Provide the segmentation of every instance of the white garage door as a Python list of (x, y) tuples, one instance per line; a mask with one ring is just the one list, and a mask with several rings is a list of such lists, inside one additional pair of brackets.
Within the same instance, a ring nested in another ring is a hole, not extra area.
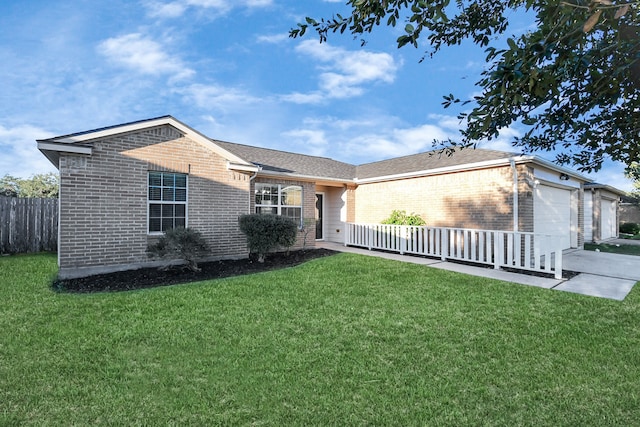
[(601, 237), (603, 240), (606, 239), (611, 238), (616, 236), (616, 219), (615, 202), (610, 200), (602, 199), (601, 204)]
[(534, 232), (556, 236), (561, 240), (563, 250), (571, 247), (571, 191), (544, 185), (538, 185), (535, 190), (534, 207)]

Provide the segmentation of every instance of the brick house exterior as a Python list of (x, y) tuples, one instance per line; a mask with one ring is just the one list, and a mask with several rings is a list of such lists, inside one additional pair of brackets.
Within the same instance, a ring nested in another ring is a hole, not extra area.
[[(580, 247), (584, 241), (584, 177), (536, 157), (489, 150), (461, 150), (448, 157), (424, 153), (356, 166), (330, 159), (212, 140), (170, 116), (125, 124), (38, 141), (38, 147), (60, 171), (60, 209), (59, 264), (61, 277), (73, 277), (157, 265), (146, 255), (146, 246), (161, 235), (165, 223), (184, 224), (200, 231), (211, 246), (211, 259), (247, 257), (246, 239), (238, 228), (238, 216), (262, 210), (297, 216), (302, 228), (295, 247), (313, 246), (316, 239), (344, 243), (345, 222), (378, 223), (396, 209), (419, 214), (432, 226), (567, 233), (567, 247)], [(280, 198), (288, 191), (293, 205), (281, 206)], [(547, 228), (550, 220), (556, 227)]]
[(622, 211), (620, 199), (626, 193), (613, 187), (593, 182), (584, 184), (584, 192), (585, 200), (584, 204), (585, 216), (584, 220), (585, 226), (585, 242), (598, 242), (612, 238), (619, 237), (619, 225), (622, 221)]

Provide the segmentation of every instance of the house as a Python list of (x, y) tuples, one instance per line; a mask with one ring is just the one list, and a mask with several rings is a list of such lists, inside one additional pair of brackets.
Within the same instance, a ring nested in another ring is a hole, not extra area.
[[(170, 116), (155, 118), (36, 141), (38, 148), (60, 171), (59, 273), (61, 277), (75, 277), (152, 265), (145, 248), (167, 229), (176, 226), (188, 226), (200, 230), (212, 247), (211, 258), (238, 258), (247, 256), (246, 240), (238, 228), (238, 216), (252, 212), (291, 216), (302, 225), (316, 224), (306, 239), (344, 242), (345, 223), (378, 223), (396, 209), (419, 214), (432, 226), (533, 232), (557, 236), (564, 248), (581, 247), (584, 242), (584, 176), (538, 157), (491, 150), (467, 149), (454, 152), (452, 156), (424, 153), (355, 166), (331, 159), (213, 140)], [(302, 246), (303, 237), (301, 232), (297, 245)]]
[(584, 216), (585, 242), (598, 242), (612, 238), (619, 237), (620, 207), (620, 198), (627, 194), (620, 190), (610, 186), (593, 182), (584, 183)]
[(637, 199), (632, 195), (626, 194), (621, 197), (619, 203), (619, 224), (631, 223), (640, 224), (640, 206)]

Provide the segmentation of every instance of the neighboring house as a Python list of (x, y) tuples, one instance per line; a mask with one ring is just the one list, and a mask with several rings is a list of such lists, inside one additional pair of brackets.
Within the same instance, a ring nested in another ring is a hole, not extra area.
[[(38, 147), (60, 171), (60, 229), (58, 257), (61, 277), (80, 276), (152, 265), (146, 254), (146, 247), (171, 226), (188, 226), (200, 230), (212, 247), (212, 258), (247, 257), (246, 241), (238, 226), (238, 216), (252, 212), (270, 213), (292, 217), (302, 225), (317, 224), (307, 235), (307, 242), (317, 240), (344, 242), (345, 222), (378, 223), (396, 209), (419, 214), (432, 226), (536, 232), (561, 238), (563, 248), (580, 247), (584, 244), (584, 183), (588, 180), (581, 175), (537, 157), (490, 150), (464, 149), (450, 156), (424, 153), (356, 166), (330, 159), (212, 140), (170, 116), (156, 118), (37, 141)], [(304, 232), (300, 233), (297, 246), (302, 246)]]
[(633, 223), (640, 224), (640, 206), (638, 202), (638, 199), (630, 195), (626, 194), (621, 197), (619, 207), (619, 224), (628, 223)]
[(585, 216), (584, 220), (585, 242), (599, 242), (603, 240), (614, 238), (619, 236), (619, 217), (620, 197), (625, 195), (624, 192), (613, 187), (593, 182), (584, 184), (584, 192), (585, 198), (584, 204)]

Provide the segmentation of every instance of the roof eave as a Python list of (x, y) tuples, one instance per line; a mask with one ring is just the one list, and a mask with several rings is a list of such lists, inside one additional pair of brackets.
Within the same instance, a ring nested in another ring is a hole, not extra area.
[(37, 147), (54, 166), (59, 169), (59, 159), (61, 153), (71, 154), (92, 155), (92, 148), (87, 146), (50, 142), (50, 140), (37, 140)]
[(590, 180), (589, 178), (570, 169), (560, 166), (556, 165), (556, 164), (536, 156), (520, 156), (536, 164), (549, 168), (568, 175), (571, 177), (584, 182), (589, 182)]
[(626, 196), (628, 192), (621, 190), (609, 185), (596, 183), (587, 183), (584, 185), (585, 189), (585, 190), (590, 189), (603, 189), (607, 191), (611, 192), (620, 196)]
[(505, 158), (493, 160), (463, 164), (411, 172), (361, 179), (358, 178), (354, 179), (357, 184), (362, 184), (412, 178), (426, 176), (458, 172), (469, 170), (483, 169), (493, 167), (509, 165), (510, 159), (514, 159), (518, 164), (527, 160), (519, 156), (517, 157)]
[(352, 184), (355, 182), (353, 179), (345, 178), (338, 178), (322, 176), (308, 175), (284, 172), (278, 172), (261, 169), (258, 173), (258, 177), (264, 177), (285, 178), (302, 181), (315, 182), (319, 181), (343, 184)]
[(479, 162), (469, 163), (438, 168), (417, 171), (362, 179), (355, 178), (354, 182), (358, 184), (362, 184), (412, 178), (425, 176), (436, 175), (472, 170), (483, 169), (509, 165), (512, 160), (518, 164), (529, 163), (529, 162), (549, 168), (568, 175), (579, 180), (587, 182), (588, 178), (569, 169), (560, 166), (535, 156), (531, 156), (521, 155)]
[(240, 171), (247, 172), (258, 172), (261, 168), (258, 166), (254, 164), (236, 163), (235, 162), (227, 161), (227, 168), (230, 170)]

